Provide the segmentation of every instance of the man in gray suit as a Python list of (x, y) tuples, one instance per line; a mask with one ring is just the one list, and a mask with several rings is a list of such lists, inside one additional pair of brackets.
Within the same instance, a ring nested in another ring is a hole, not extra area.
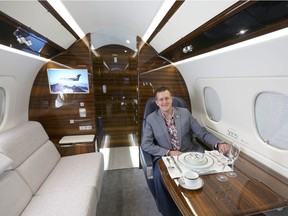
[(223, 142), (211, 133), (207, 131), (205, 127), (202, 127), (186, 108), (172, 107), (172, 98), (171, 91), (165, 87), (158, 88), (155, 93), (155, 101), (159, 109), (147, 116), (145, 125), (143, 129), (142, 140), (141, 146), (143, 150), (153, 155), (154, 166), (154, 171), (153, 176), (156, 193), (156, 203), (160, 212), (165, 216), (169, 215), (174, 216), (181, 215), (181, 214), (166, 188), (160, 173), (157, 160), (163, 156), (178, 156), (183, 152), (193, 151), (193, 147), (195, 147), (195, 143), (193, 143), (193, 135), (195, 136), (207, 144), (211, 146), (212, 149), (218, 149), (219, 152), (226, 153), (229, 149), (229, 145)]

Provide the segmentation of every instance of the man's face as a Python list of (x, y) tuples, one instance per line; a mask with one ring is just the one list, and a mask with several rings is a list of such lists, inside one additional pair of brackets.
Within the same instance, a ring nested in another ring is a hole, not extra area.
[(156, 103), (159, 108), (160, 109), (162, 113), (169, 113), (172, 109), (172, 98), (171, 94), (167, 89), (166, 91), (157, 93), (156, 96)]

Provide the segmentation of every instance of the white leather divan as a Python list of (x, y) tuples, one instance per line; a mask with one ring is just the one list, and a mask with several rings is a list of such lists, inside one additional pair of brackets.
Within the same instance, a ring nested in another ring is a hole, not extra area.
[(104, 168), (104, 162), (102, 153), (96, 152), (70, 156), (65, 157), (61, 157), (55, 146), (49, 139), (47, 134), (40, 123), (31, 121), (0, 134), (0, 214), (4, 216), (85, 216), (87, 215), (96, 216), (97, 203), (99, 199), (101, 190)]

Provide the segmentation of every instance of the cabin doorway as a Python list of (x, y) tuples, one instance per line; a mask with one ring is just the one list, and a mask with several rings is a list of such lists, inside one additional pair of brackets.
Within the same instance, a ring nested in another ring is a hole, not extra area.
[(93, 76), (94, 84), (95, 106), (95, 110), (96, 116), (102, 118), (103, 126), (103, 138), (100, 145), (100, 149), (128, 147), (138, 147), (138, 108), (137, 104), (138, 98), (138, 86), (137, 63), (137, 57), (134, 51), (126, 47), (118, 45), (108, 45), (97, 49), (92, 57), (93, 61)]

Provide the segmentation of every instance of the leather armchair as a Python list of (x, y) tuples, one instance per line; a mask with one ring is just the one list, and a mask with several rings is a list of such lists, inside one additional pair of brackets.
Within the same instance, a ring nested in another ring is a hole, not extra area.
[[(149, 188), (151, 192), (155, 199), (155, 188), (153, 180), (153, 160), (152, 155), (146, 152), (140, 147), (140, 162), (143, 169), (146, 180)], [(148, 99), (146, 103), (144, 112), (143, 117), (142, 130), (146, 123), (146, 117), (151, 113), (155, 111), (158, 107), (155, 102), (155, 97), (152, 97)], [(189, 109), (188, 105), (187, 104), (183, 99), (179, 97), (173, 96), (173, 106), (178, 107), (183, 107)]]

